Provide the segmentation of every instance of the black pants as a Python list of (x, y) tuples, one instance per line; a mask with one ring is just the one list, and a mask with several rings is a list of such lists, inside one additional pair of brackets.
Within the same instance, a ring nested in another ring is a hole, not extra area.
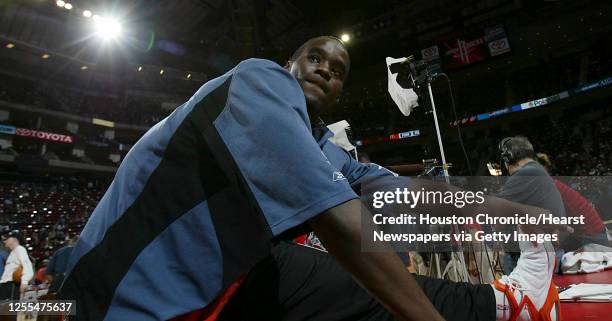
[(0, 300), (19, 300), (20, 296), (20, 290), (19, 285), (14, 282), (8, 282), (4, 283), (0, 283)]
[[(274, 320), (281, 321), (314, 320), (319, 321), (348, 320), (353, 321), (380, 321), (395, 320), (394, 316), (390, 313), (367, 292), (361, 288), (345, 270), (327, 253), (291, 243), (281, 243), (273, 249), (272, 255), (261, 262), (253, 269), (222, 312), (218, 321)], [(430, 300), (446, 320), (467, 320), (465, 321), (495, 320), (495, 298), (491, 286), (460, 283), (420, 276), (414, 277)]]

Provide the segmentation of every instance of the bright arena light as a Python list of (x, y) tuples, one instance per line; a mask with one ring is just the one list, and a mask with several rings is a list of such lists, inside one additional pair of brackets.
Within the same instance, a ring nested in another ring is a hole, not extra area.
[(113, 39), (119, 37), (121, 32), (122, 28), (121, 24), (117, 21), (111, 18), (100, 18), (97, 22), (97, 31), (98, 35), (105, 39)]
[(63, 7), (65, 6), (65, 2), (62, 0), (58, 0), (57, 2), (56, 0), (56, 5), (59, 7)]
[(70, 10), (73, 8), (72, 4), (68, 3), (66, 3), (64, 7), (65, 9)]
[(89, 10), (84, 10), (82, 14), (83, 14), (84, 17), (88, 18), (92, 17), (92, 12)]
[(98, 21), (100, 20), (100, 16), (96, 14), (95, 13), (92, 17), (93, 20), (97, 22)]
[(347, 34), (342, 34), (340, 39), (344, 42), (346, 42), (350, 41), (350, 36)]

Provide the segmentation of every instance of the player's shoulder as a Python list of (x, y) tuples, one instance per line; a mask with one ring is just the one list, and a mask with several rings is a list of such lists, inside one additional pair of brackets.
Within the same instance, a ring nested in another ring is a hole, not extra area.
[(265, 59), (254, 58), (250, 58), (242, 61), (235, 67), (234, 73), (256, 72), (266, 70), (284, 70), (280, 65), (273, 61)]
[(300, 97), (295, 95), (300, 91), (300, 87), (297, 81), (289, 72), (274, 61), (263, 59), (252, 58), (243, 61), (236, 66), (233, 70), (232, 75), (233, 80), (240, 79), (232, 85), (232, 90), (243, 91), (245, 86), (254, 86), (260, 89), (265, 88), (280, 95), (291, 95)]

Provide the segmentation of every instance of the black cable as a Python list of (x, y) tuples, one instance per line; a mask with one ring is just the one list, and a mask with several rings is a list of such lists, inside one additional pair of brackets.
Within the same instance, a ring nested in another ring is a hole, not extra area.
[(442, 76), (446, 78), (449, 90), (451, 100), (451, 104), (454, 116), (457, 123), (458, 140), (466, 161), (467, 162), (468, 172), (471, 177), (473, 174), (469, 158), (466, 151), (463, 140), (462, 135), (460, 123), (458, 119), (456, 108), (453, 91), (450, 78), (444, 73), (439, 73), (434, 76)]
[[(482, 274), (480, 272), (479, 263), (476, 257), (475, 252), (476, 251), (471, 251), (474, 261), (479, 278), (480, 284), (481, 284), (485, 283), (483, 281)], [(469, 266), (469, 263), (468, 264)]]
[(493, 278), (495, 279), (495, 272), (493, 262), (490, 257), (489, 254), (486, 243), (483, 240), (483, 249), (485, 252), (487, 256), (488, 264), (491, 270)]

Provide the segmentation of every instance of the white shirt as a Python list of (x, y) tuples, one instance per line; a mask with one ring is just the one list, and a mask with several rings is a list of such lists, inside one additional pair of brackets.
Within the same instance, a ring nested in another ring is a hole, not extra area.
[(13, 274), (17, 268), (21, 265), (23, 267), (21, 280), (21, 284), (26, 284), (32, 279), (33, 275), (33, 271), (32, 264), (28, 256), (26, 249), (23, 246), (19, 245), (13, 250), (12, 250), (7, 259), (5, 264), (5, 268), (1, 278), (0, 283), (4, 283), (13, 281)]

